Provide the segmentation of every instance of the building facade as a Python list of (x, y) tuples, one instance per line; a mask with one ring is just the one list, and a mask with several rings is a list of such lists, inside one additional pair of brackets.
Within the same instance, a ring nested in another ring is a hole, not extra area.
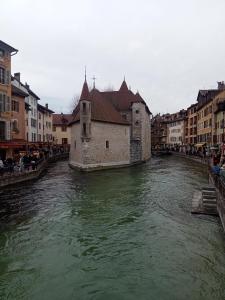
[(197, 102), (196, 104), (192, 104), (191, 106), (187, 108), (187, 112), (186, 129), (185, 144), (191, 146), (192, 146), (197, 143)]
[(53, 136), (52, 132), (53, 126), (53, 118), (52, 116), (54, 112), (48, 108), (48, 104), (47, 104), (44, 106), (43, 106), (39, 104), (37, 105), (38, 117), (38, 130), (37, 141), (39, 142), (43, 142), (52, 143), (53, 141)]
[(28, 94), (28, 97), (25, 98), (25, 102), (29, 105), (29, 110), (27, 110), (26, 119), (25, 124), (26, 122), (26, 140), (29, 142), (36, 142), (38, 139), (38, 123), (37, 121), (38, 117), (37, 110), (38, 100), (40, 100), (40, 98), (31, 90), (29, 85), (27, 83), (23, 84), (20, 79), (20, 73), (14, 73), (14, 77), (12, 77), (12, 85), (13, 85)]
[(11, 130), (11, 74), (11, 57), (19, 51), (7, 44), (0, 40), (0, 144), (0, 157), (4, 160), (7, 155), (9, 156), (12, 150), (10, 144), (6, 144), (6, 141), (10, 142), (12, 133)]
[(167, 145), (170, 147), (180, 146), (184, 146), (185, 144), (186, 126), (187, 112), (186, 110), (182, 110), (178, 112), (170, 115), (170, 119), (167, 122)]
[(70, 114), (66, 114), (60, 113), (62, 114), (53, 114), (53, 139), (55, 144), (60, 145), (70, 145), (71, 143), (71, 127), (67, 125), (72, 121), (72, 115)]
[(25, 118), (26, 113), (25, 104), (25, 98), (29, 95), (13, 85), (12, 87), (11, 110), (11, 111), (11, 140), (13, 140), (24, 143), (26, 139)]
[(150, 112), (145, 102), (139, 94), (134, 94), (128, 88), (125, 79), (118, 91), (113, 91), (101, 92), (94, 87), (90, 93), (85, 79), (79, 103), (74, 110), (72, 123), (70, 123), (71, 131), (70, 166), (83, 170), (88, 171), (105, 168), (127, 166), (136, 163), (147, 161), (151, 155), (151, 135)]

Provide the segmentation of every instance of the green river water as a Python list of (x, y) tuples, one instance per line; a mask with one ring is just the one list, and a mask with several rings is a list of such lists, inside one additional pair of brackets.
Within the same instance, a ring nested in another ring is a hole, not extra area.
[(225, 236), (219, 218), (206, 216), (194, 216), (190, 214), (192, 196), (194, 191), (207, 183), (206, 169), (199, 164), (171, 156), (171, 157), (152, 159), (149, 163), (129, 168), (82, 174), (70, 169), (66, 162), (59, 162), (50, 166), (46, 173), (37, 181), (0, 189), (0, 299), (59, 300), (75, 299), (82, 300), (96, 299), (117, 300), (124, 299), (177, 300), (225, 300)]

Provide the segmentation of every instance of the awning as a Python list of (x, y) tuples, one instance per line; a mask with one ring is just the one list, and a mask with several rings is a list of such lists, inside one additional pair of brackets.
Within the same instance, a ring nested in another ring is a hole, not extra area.
[(199, 148), (204, 146), (205, 145), (207, 144), (205, 143), (199, 143), (195, 144), (195, 147)]

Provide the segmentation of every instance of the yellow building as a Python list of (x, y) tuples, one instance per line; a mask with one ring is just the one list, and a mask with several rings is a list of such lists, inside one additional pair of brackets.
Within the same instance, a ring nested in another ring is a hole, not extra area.
[(212, 125), (214, 120), (213, 107), (213, 100), (218, 93), (220, 93), (220, 89), (213, 89), (209, 90), (200, 90), (198, 94), (197, 103), (198, 101), (197, 110), (197, 140), (198, 144), (205, 144), (209, 145), (209, 146), (213, 144), (213, 127)]
[(53, 127), (52, 131), (54, 142), (55, 144), (60, 145), (70, 145), (71, 141), (71, 127), (68, 126), (68, 125), (72, 120), (72, 115), (70, 114), (66, 114), (60, 113), (62, 114), (53, 114)]
[(223, 90), (216, 96), (213, 102), (214, 112), (214, 117), (213, 136), (213, 140), (215, 144), (221, 144), (225, 142), (225, 90)]
[(5, 159), (8, 156), (10, 156), (12, 148), (10, 144), (11, 136), (11, 56), (15, 55), (19, 51), (0, 40), (0, 155), (1, 159)]
[(192, 145), (197, 143), (197, 103), (192, 105), (187, 109), (186, 132), (185, 141), (186, 146), (187, 145)]

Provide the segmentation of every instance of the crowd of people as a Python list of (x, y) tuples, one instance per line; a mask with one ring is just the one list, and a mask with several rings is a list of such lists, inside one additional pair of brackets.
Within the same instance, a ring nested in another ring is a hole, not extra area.
[(24, 152), (20, 152), (4, 160), (0, 157), (0, 176), (2, 176), (6, 174), (11, 174), (11, 175), (15, 173), (28, 172), (36, 170), (38, 167), (38, 165), (46, 159), (53, 156), (66, 152), (67, 150), (62, 147), (58, 146), (53, 146), (55, 147), (50, 147), (42, 149), (32, 149), (29, 151)]

